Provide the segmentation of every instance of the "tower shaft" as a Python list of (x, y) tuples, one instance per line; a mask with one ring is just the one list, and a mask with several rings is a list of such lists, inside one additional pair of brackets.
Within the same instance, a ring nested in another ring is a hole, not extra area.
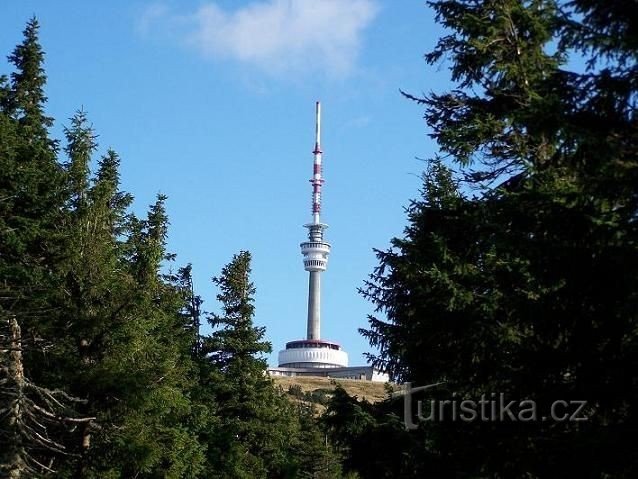
[(307, 340), (316, 340), (320, 339), (320, 324), (321, 306), (320, 302), (321, 292), (321, 279), (320, 272), (314, 271), (309, 272), (309, 285), (308, 308), (307, 331)]

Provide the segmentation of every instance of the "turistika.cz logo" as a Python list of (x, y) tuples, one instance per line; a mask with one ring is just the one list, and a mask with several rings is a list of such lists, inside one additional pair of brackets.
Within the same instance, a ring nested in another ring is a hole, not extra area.
[(436, 422), (453, 421), (472, 422), (476, 421), (493, 422), (532, 422), (541, 421), (570, 422), (587, 421), (586, 411), (587, 401), (581, 400), (555, 400), (541, 413), (535, 401), (530, 399), (520, 400), (510, 400), (502, 393), (482, 394), (478, 400), (472, 399), (461, 399), (453, 395), (451, 399), (442, 399), (417, 400), (416, 415), (415, 421), (413, 409), (413, 394), (438, 387), (444, 383), (438, 383), (424, 386), (414, 387), (408, 382), (401, 391), (393, 392), (393, 397), (404, 396), (404, 423), (407, 430), (413, 430), (418, 428), (418, 422)]

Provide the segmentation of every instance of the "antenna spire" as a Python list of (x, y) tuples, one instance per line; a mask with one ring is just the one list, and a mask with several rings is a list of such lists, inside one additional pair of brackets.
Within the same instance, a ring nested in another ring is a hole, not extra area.
[(322, 153), (320, 143), (321, 111), (321, 106), (319, 100), (316, 103), (316, 117), (315, 140), (313, 172), (313, 176), (310, 181), (313, 187), (312, 211), (314, 224), (320, 224), (321, 200), (321, 189), (324, 181), (322, 178)]
[(321, 106), (319, 100), (316, 103), (316, 127), (315, 131), (316, 135), (315, 144), (315, 150), (312, 152), (316, 154), (321, 152), (320, 142), (321, 124)]

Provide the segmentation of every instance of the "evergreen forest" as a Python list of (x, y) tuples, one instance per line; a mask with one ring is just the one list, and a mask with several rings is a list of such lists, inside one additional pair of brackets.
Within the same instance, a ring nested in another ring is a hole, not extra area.
[[(438, 154), (424, 163), (421, 191), (409, 193), (404, 230), (375, 252), (378, 266), (361, 283), (360, 294), (370, 301), (370, 316), (360, 332), (371, 344), (370, 363), (387, 372), (394, 383), (385, 400), (374, 404), (350, 395), (338, 384), (321, 414), (311, 403), (293, 402), (266, 373), (270, 344), (253, 303), (256, 287), (251, 280), (251, 252), (239, 250), (213, 278), (219, 313), (205, 313), (193, 282), (191, 265), (180, 265), (168, 247), (167, 197), (159, 195), (143, 216), (132, 213), (133, 196), (120, 188), (120, 156), (112, 149), (97, 159), (98, 137), (86, 112), (80, 108), (65, 125), (63, 139), (50, 136), (54, 120), (47, 115), (46, 74), (38, 20), (30, 18), (8, 59), (13, 68), (0, 78), (0, 478), (316, 478), (638, 478), (638, 7), (635, 0), (604, 1), (588, 0), (434, 0), (428, 4), (446, 33), (425, 56), (424, 71), (445, 64), (453, 88), (419, 95), (406, 90), (398, 101), (413, 102), (423, 111), (424, 129), (438, 144)], [(538, 411), (552, 411), (557, 400), (580, 406), (569, 418), (521, 420), (417, 420), (416, 401), (448, 403), (503, 397), (534, 401)], [(404, 383), (433, 386), (427, 394), (414, 395), (411, 427), (407, 427), (404, 396), (391, 392)], [(585, 67), (572, 68), (576, 57)]]

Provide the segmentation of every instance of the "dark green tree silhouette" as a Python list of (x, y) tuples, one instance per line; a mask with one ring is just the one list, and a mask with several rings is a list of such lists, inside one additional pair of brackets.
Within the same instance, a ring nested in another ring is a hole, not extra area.
[(264, 340), (265, 329), (253, 324), (255, 288), (250, 279), (251, 253), (243, 251), (233, 257), (232, 261), (222, 269), (221, 275), (212, 279), (220, 291), (217, 297), (222, 306), (221, 314), (212, 314), (208, 319), (214, 331), (203, 341), (203, 350), (212, 366), (210, 374), (218, 379), (211, 381), (214, 385), (214, 398), (221, 423), (218, 432), (209, 446), (209, 453), (214, 477), (252, 478), (283, 477), (295, 466), (291, 451), (299, 426), (290, 403), (274, 387), (266, 373), (267, 365), (263, 355), (271, 350), (270, 343)]
[[(430, 3), (448, 32), (426, 58), (430, 64), (448, 59), (455, 89), (414, 99), (425, 107), (425, 119), (446, 160), (457, 165), (466, 195), (451, 187), (450, 176), (437, 161), (427, 175), (422, 197), (408, 208), (409, 224), (403, 237), (393, 240), (392, 249), (378, 252), (380, 264), (363, 290), (380, 312), (364, 333), (380, 350), (374, 361), (389, 368), (396, 378), (427, 385), (445, 380), (449, 397), (478, 400), (481, 395), (502, 394), (514, 400), (534, 399), (542, 417), (556, 400), (585, 400), (584, 421), (487, 422), (423, 424), (423, 454), (434, 453), (458, 477), (633, 477), (638, 466), (632, 453), (638, 391), (634, 366), (638, 360), (636, 275), (638, 259), (635, 186), (638, 172), (636, 114), (636, 22), (627, 3), (604, 4), (577, 0), (569, 3), (443, 1)], [(570, 56), (584, 58), (583, 71), (570, 69)], [(451, 474), (431, 468), (426, 474)]]

